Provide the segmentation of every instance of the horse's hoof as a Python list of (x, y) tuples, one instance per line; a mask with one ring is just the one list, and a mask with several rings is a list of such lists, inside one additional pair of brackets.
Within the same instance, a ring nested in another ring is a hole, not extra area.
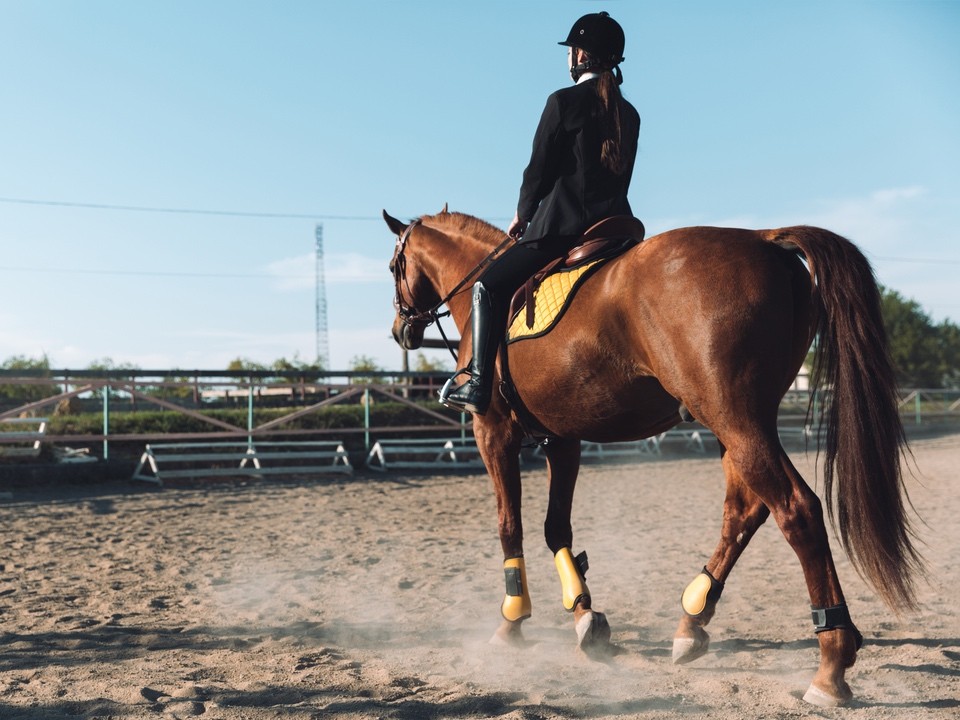
[(672, 653), (672, 659), (674, 664), (684, 664), (689, 663), (703, 656), (708, 652), (710, 636), (703, 628), (698, 628), (694, 637), (683, 636), (674, 638)]
[(576, 621), (575, 627), (578, 638), (578, 647), (592, 658), (607, 656), (613, 653), (613, 647), (610, 643), (611, 630), (605, 615), (601, 612), (587, 611)]
[(848, 686), (842, 689), (839, 694), (835, 695), (828, 692), (820, 688), (813, 684), (811, 684), (803, 697), (804, 701), (818, 707), (826, 708), (843, 706), (849, 703), (853, 696)]
[(521, 623), (504, 620), (489, 641), (490, 645), (505, 647), (521, 647), (526, 645), (526, 641), (522, 634)]

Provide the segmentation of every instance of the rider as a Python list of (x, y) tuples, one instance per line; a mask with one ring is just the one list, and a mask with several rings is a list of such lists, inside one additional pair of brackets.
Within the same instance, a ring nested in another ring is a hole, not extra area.
[[(489, 405), (496, 353), (505, 328), (508, 306), (513, 292), (539, 269), (570, 251), (584, 231), (602, 219), (616, 215), (632, 215), (627, 196), (637, 148), (640, 120), (637, 110), (620, 94), (622, 75), (618, 65), (623, 61), (625, 38), (621, 26), (605, 12), (583, 15), (573, 26), (566, 40), (558, 43), (568, 47), (568, 67), (575, 85), (549, 95), (534, 138), (531, 158), (524, 172), (517, 211), (507, 233), (518, 240), (480, 275), (473, 289), (472, 322), (473, 356), (468, 367), (455, 375), (441, 393), (441, 400), (446, 406), (482, 415)], [(470, 377), (455, 388), (454, 379), (464, 372)]]

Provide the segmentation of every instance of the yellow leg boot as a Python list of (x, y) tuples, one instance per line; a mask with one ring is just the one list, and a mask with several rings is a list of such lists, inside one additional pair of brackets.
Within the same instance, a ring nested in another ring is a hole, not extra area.
[(503, 618), (513, 623), (530, 617), (532, 610), (532, 605), (527, 586), (527, 581), (524, 558), (517, 558), (510, 558), (504, 561), (504, 569), (506, 588), (506, 594), (501, 607)]
[(578, 647), (589, 656), (598, 659), (606, 658), (614, 649), (610, 642), (610, 627), (603, 613), (592, 610), (592, 600), (584, 577), (588, 566), (585, 552), (575, 558), (569, 548), (562, 548), (555, 554), (555, 563), (561, 580), (563, 605), (566, 610), (575, 614), (575, 628), (578, 639)]

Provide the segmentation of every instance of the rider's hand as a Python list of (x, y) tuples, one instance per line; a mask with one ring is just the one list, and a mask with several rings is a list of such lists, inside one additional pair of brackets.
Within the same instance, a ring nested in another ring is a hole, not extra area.
[(507, 234), (514, 238), (518, 238), (522, 237), (527, 227), (528, 222), (520, 220), (519, 216), (516, 212), (514, 218), (508, 227)]

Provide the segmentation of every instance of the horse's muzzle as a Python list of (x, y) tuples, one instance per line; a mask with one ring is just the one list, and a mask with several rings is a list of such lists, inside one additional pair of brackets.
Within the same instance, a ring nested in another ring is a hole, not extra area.
[(424, 331), (423, 326), (412, 325), (404, 322), (398, 318), (393, 327), (393, 336), (396, 342), (403, 348), (407, 350), (417, 350), (422, 346)]

